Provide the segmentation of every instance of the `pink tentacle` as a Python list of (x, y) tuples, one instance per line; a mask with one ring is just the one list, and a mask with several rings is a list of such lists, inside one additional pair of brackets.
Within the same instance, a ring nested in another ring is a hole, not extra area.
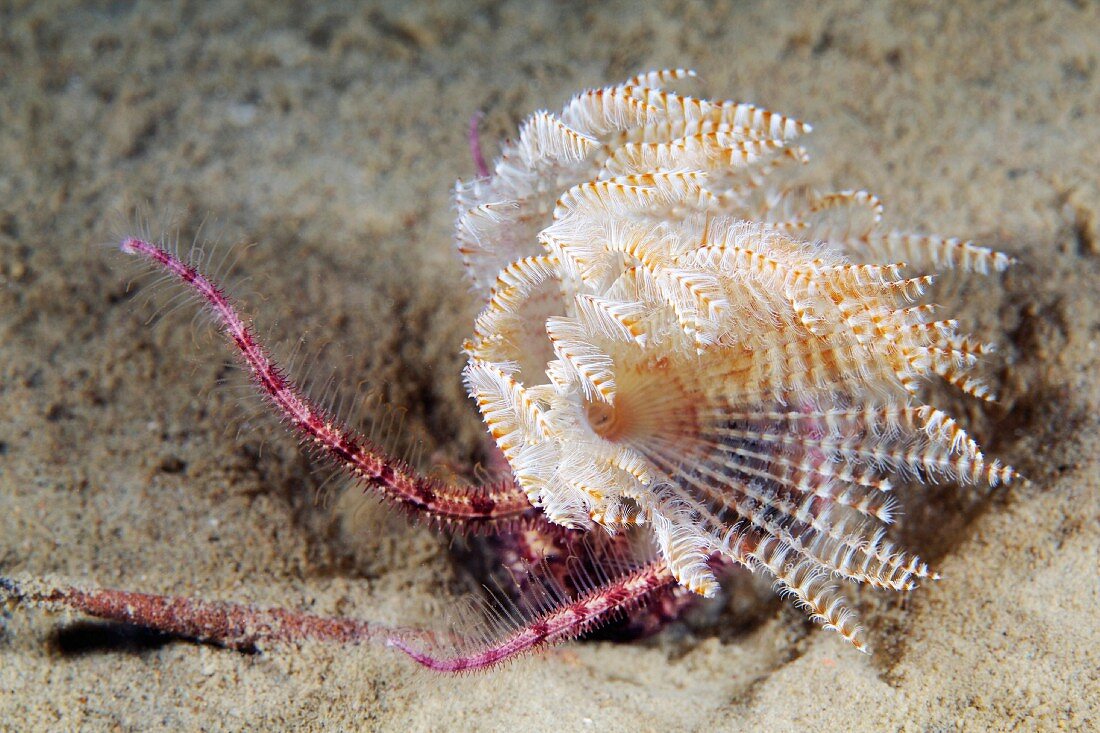
[(343, 617), (324, 617), (281, 609), (263, 609), (236, 603), (203, 601), (191, 598), (111, 589), (82, 588), (70, 586), (44, 586), (40, 581), (24, 584), (12, 579), (0, 577), (0, 591), (19, 602), (34, 604), (49, 610), (71, 610), (107, 621), (129, 624), (180, 637), (219, 645), (238, 650), (252, 650), (265, 643), (283, 643), (313, 640), (343, 643), (367, 642), (393, 632), (364, 621)]
[(581, 595), (574, 600), (548, 609), (536, 618), (518, 627), (495, 643), (480, 649), (451, 656), (418, 646), (407, 636), (393, 634), (386, 640), (389, 645), (396, 647), (422, 665), (435, 671), (454, 673), (483, 670), (544, 646), (574, 638), (604, 623), (616, 614), (633, 610), (650, 599), (657, 592), (676, 582), (663, 561), (654, 561), (636, 570), (609, 581)]
[(443, 527), (458, 525), (464, 530), (483, 531), (532, 522), (546, 523), (521, 490), (509, 481), (486, 487), (450, 485), (415, 472), (401, 461), (389, 456), (358, 433), (338, 423), (310, 399), (283, 373), (221, 289), (196, 269), (162, 247), (136, 238), (128, 238), (121, 243), (123, 253), (141, 256), (174, 275), (198, 295), (213, 314), (247, 366), (255, 384), (302, 440), (328, 457), (354, 477), (398, 505)]

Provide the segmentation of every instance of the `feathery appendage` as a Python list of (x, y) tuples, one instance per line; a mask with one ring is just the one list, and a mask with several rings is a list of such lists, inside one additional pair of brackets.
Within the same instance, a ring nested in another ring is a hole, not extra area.
[(524, 497), (509, 481), (483, 487), (451, 485), (423, 475), (388, 455), (355, 430), (338, 422), (324, 409), (307, 396), (272, 359), (251, 328), (219, 286), (169, 248), (135, 238), (127, 238), (119, 246), (124, 253), (143, 257), (156, 268), (170, 274), (187, 287), (213, 316), (218, 326), (235, 348), (257, 388), (304, 445), (395, 505), (438, 526), (460, 525), (467, 532), (490, 532), (540, 521)]
[(793, 141), (810, 126), (750, 105), (680, 96), (658, 87), (694, 74), (672, 69), (644, 74), (620, 85), (580, 93), (558, 114), (538, 111), (521, 126), (517, 141), (506, 143), (489, 176), (456, 186), (456, 241), (472, 286), (484, 302), (467, 349), (466, 383), (528, 499), (558, 525), (618, 532), (644, 524), (673, 575), (686, 588), (709, 597), (718, 589), (711, 561), (716, 555), (766, 574), (814, 618), (862, 648), (854, 616), (833, 581), (838, 578), (904, 591), (935, 575), (918, 557), (896, 549), (884, 536), (894, 514), (893, 481), (964, 481), (996, 485), (1016, 478), (1014, 470), (986, 457), (954, 420), (920, 400), (920, 384), (936, 375), (975, 397), (991, 398), (973, 369), (988, 347), (958, 332), (955, 320), (935, 319), (933, 306), (917, 303), (933, 279), (904, 271), (951, 268), (980, 273), (1005, 270), (1011, 258), (969, 242), (888, 231), (881, 226), (882, 203), (864, 190), (823, 194), (801, 187), (772, 186), (775, 170), (809, 159)]
[[(453, 633), (399, 633), (390, 635), (388, 642), (428, 669), (449, 673), (484, 670), (546, 646), (570, 640), (610, 623), (640, 609), (676, 582), (663, 560), (653, 560), (640, 565), (602, 574), (599, 581), (588, 580), (578, 592), (567, 591), (549, 577), (540, 577), (534, 568), (523, 576), (534, 585), (517, 599), (510, 594), (475, 605), (467, 618), (460, 619)], [(613, 566), (612, 558), (602, 557), (597, 559)]]
[(575, 593), (568, 592), (550, 578), (534, 579), (538, 593), (530, 593), (522, 608), (511, 598), (497, 599), (504, 605), (474, 604), (473, 614), (454, 635), (387, 626), (344, 616), (325, 616), (279, 608), (261, 608), (245, 604), (121, 590), (76, 586), (49, 580), (0, 577), (0, 599), (54, 611), (72, 611), (110, 622), (138, 626), (163, 634), (248, 652), (276, 644), (316, 641), (343, 644), (381, 643), (398, 649), (423, 666), (436, 672), (457, 673), (484, 670), (541, 648), (580, 636), (642, 607), (675, 582), (664, 563), (658, 559), (623, 570)]
[(51, 610), (76, 611), (102, 620), (139, 626), (162, 633), (198, 641), (210, 642), (242, 651), (253, 650), (266, 644), (315, 640), (349, 643), (383, 640), (393, 632), (375, 624), (343, 617), (324, 617), (281, 609), (262, 609), (247, 605), (111, 589), (90, 588), (33, 580), (0, 577), (0, 598), (6, 596), (18, 602), (36, 605)]

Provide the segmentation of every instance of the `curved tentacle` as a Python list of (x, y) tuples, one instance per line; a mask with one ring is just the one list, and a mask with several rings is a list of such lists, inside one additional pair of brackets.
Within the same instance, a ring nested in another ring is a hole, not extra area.
[[(463, 649), (463, 639), (444, 639), (421, 633), (410, 635), (396, 633), (389, 636), (386, 643), (399, 649), (420, 664), (435, 671), (453, 673), (484, 670), (545, 646), (569, 640), (606, 624), (617, 615), (631, 611), (652, 599), (658, 592), (675, 584), (676, 580), (663, 560), (654, 560), (634, 570), (605, 581), (572, 599), (553, 599), (537, 617), (513, 623), (509, 632), (493, 640), (478, 642)], [(448, 645), (458, 645), (457, 653), (444, 651)]]
[(319, 452), (386, 500), (440, 527), (482, 532), (531, 523), (548, 524), (532, 506), (523, 492), (510, 481), (483, 486), (451, 484), (418, 473), (402, 461), (390, 456), (353, 429), (336, 421), (328, 412), (307, 397), (270, 356), (253, 331), (221, 288), (191, 265), (161, 246), (131, 236), (120, 244), (124, 253), (140, 256), (177, 278), (193, 292), (213, 315), (247, 367), (256, 386), (303, 442)]
[(245, 604), (109, 589), (81, 587), (40, 581), (0, 577), (0, 598), (53, 611), (75, 611), (106, 621), (134, 625), (165, 634), (242, 651), (254, 651), (267, 645), (317, 641), (344, 644), (383, 642), (398, 649), (423, 666), (436, 671), (452, 673), (479, 671), (502, 664), (520, 655), (582, 635), (652, 600), (657, 594), (676, 583), (663, 561), (657, 560), (602, 582), (569, 600), (551, 603), (531, 620), (514, 623), (508, 633), (491, 642), (478, 642), (453, 655), (443, 651), (449, 641), (420, 631), (388, 627), (349, 617), (322, 616), (278, 608), (260, 608)]

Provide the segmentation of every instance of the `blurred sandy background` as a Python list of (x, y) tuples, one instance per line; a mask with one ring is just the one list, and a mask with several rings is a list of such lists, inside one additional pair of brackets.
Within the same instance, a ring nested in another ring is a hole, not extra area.
[(1022, 260), (1007, 277), (956, 285), (948, 295), (966, 326), (1003, 346), (992, 377), (1004, 399), (991, 408), (943, 392), (938, 401), (960, 416), (988, 450), (1023, 470), (1035, 484), (991, 494), (952, 489), (911, 490), (900, 538), (934, 562), (946, 579), (906, 597), (866, 591), (858, 596), (875, 654), (861, 656), (749, 582), (716, 612), (641, 644), (573, 643), (482, 676), (454, 679), (426, 675), (389, 649), (311, 645), (250, 656), (180, 642), (73, 651), (80, 634), (57, 633), (74, 619), (10, 609), (0, 616), (0, 728), (14, 730), (868, 730), (1090, 730), (1100, 726), (1100, 515), (1098, 411), (1100, 407), (1100, 10), (1089, 2), (945, 4), (778, 3), (548, 3), (317, 4), (309, 10), (278, 10), (265, 3), (63, 3), (0, 1), (0, 573), (49, 574), (98, 584), (354, 615), (387, 623), (427, 624), (467, 583), (438, 536), (351, 496), (332, 500), (293, 442), (255, 414), (254, 401), (214, 384), (231, 372), (227, 351), (183, 310), (146, 322), (166, 300), (127, 286), (133, 267), (98, 244), (112, 239), (112, 214), (140, 201), (174, 215), (187, 242), (205, 216), (222, 242), (251, 242), (230, 277), (261, 332), (330, 363), (344, 385), (366, 385), (407, 410), (404, 436), (426, 436), (425, 454), (456, 463), (476, 457), (481, 423), (459, 384), (459, 348), (472, 312), (450, 244), (449, 192), (454, 179), (473, 175), (465, 138), (469, 116), (483, 108), (487, 154), (530, 110), (560, 107), (573, 92), (662, 66), (693, 66), (702, 80), (688, 91), (749, 101), (813, 122), (811, 180), (839, 188), (867, 187), (885, 199), (888, 220), (899, 227), (974, 238)]

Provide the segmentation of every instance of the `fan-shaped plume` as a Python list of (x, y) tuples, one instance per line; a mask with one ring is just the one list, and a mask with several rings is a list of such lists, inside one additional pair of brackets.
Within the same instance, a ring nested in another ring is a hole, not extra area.
[(925, 269), (953, 268), (982, 274), (1007, 268), (1011, 258), (965, 241), (900, 233), (883, 228), (881, 200), (864, 190), (826, 193), (772, 184), (774, 169), (808, 159), (795, 142), (810, 126), (751, 105), (692, 98), (658, 88), (695, 74), (672, 69), (642, 74), (623, 84), (578, 94), (559, 114), (538, 111), (522, 127), (517, 141), (505, 145), (489, 176), (456, 186), (456, 239), (470, 282), (485, 304), (467, 351), (466, 383), (522, 489), (557, 524), (615, 532), (643, 523), (663, 559), (681, 585), (708, 596), (718, 588), (710, 563), (719, 556), (765, 574), (815, 619), (860, 646), (855, 617), (833, 583), (840, 578), (903, 591), (934, 575), (922, 561), (887, 542), (883, 528), (894, 517), (893, 480), (1004, 483), (1016, 477), (1012, 468), (986, 460), (974, 441), (947, 415), (921, 402), (920, 385), (937, 376), (975, 397), (990, 397), (973, 368), (987, 347), (958, 332), (955, 320), (935, 318), (931, 305), (916, 303), (932, 281)]

